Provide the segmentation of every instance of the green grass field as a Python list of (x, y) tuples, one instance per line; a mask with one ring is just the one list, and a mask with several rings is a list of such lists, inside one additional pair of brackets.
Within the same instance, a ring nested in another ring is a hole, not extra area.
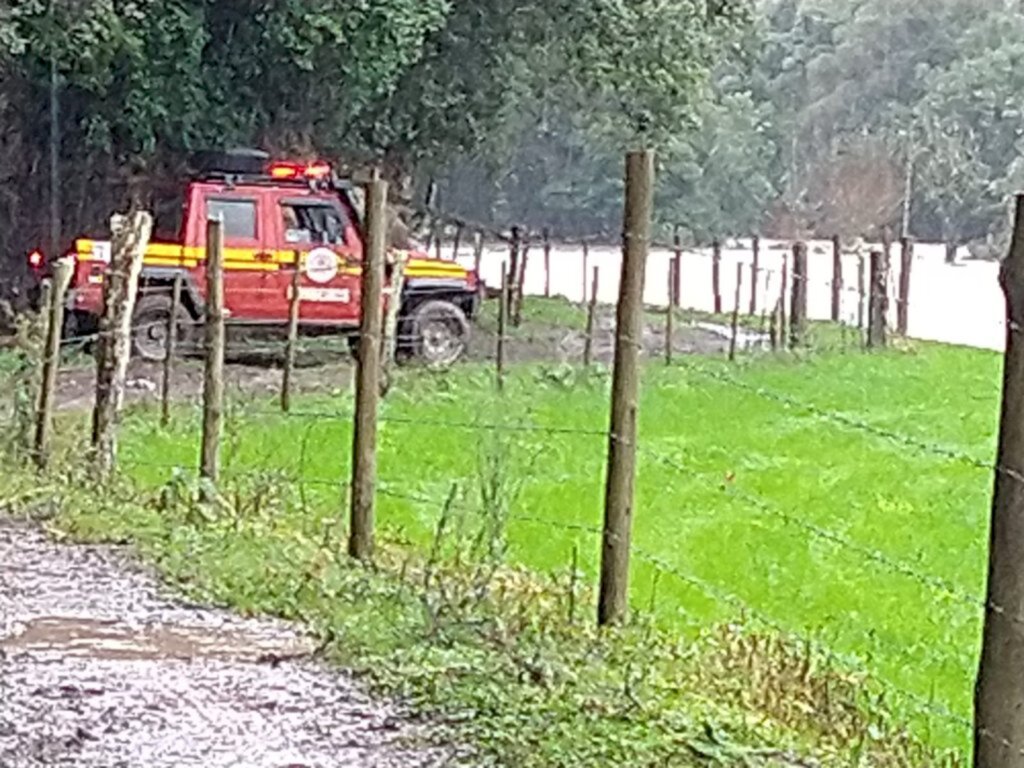
[[(632, 578), (633, 603), (653, 611), (664, 628), (688, 634), (747, 613), (857, 659), (884, 683), (911, 695), (890, 694), (885, 705), (910, 722), (919, 737), (937, 746), (965, 748), (970, 734), (959, 722), (921, 709), (947, 709), (968, 718), (980, 633), (991, 472), (975, 465), (991, 462), (997, 426), (1000, 360), (991, 353), (921, 343), (912, 349), (879, 354), (832, 352), (802, 359), (756, 358), (731, 367), (716, 359), (690, 358), (669, 369), (651, 362), (644, 372), (640, 416), (640, 454)], [(502, 396), (495, 393), (490, 371), (467, 366), (446, 374), (405, 373), (381, 409), (378, 525), (419, 545), (428, 545), (445, 498), (456, 483), (460, 504), (475, 505), (484, 465), (498, 466), (511, 499), (510, 558), (543, 574), (565, 572), (575, 551), (588, 577), (596, 573), (602, 505), (609, 385), (607, 372), (534, 365), (514, 369)], [(343, 515), (351, 436), (350, 396), (303, 397), (291, 416), (282, 416), (271, 399), (234, 404), (224, 442), (225, 475), (276, 474), (299, 481), (306, 503), (318, 516)], [(170, 430), (160, 430), (152, 410), (130, 411), (120, 441), (124, 467), (137, 479), (155, 487), (167, 482), (171, 466), (194, 467), (199, 443), (197, 413), (182, 408)], [(886, 430), (910, 438), (901, 442), (876, 433)], [(861, 429), (834, 415), (864, 422)]]

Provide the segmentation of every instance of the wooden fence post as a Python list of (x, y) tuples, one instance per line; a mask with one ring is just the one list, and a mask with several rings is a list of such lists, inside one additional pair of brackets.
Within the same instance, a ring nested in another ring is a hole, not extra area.
[(871, 253), (870, 266), (870, 282), (868, 344), (868, 348), (883, 348), (886, 344), (886, 318), (888, 305), (887, 284), (887, 260), (884, 251), (875, 251)]
[(590, 297), (587, 312), (586, 328), (584, 346), (584, 366), (587, 367), (591, 366), (596, 316), (596, 310), (598, 298), (599, 280), (599, 268), (594, 265)]
[(497, 333), (496, 366), (496, 384), (498, 391), (502, 391), (504, 387), (505, 345), (508, 321), (510, 290), (510, 284), (507, 272), (503, 263), (502, 268), (502, 275), (501, 290), (499, 298), (498, 328)]
[(789, 261), (788, 254), (784, 254), (783, 259), (781, 275), (780, 295), (778, 301), (778, 343), (780, 348), (784, 348), (788, 337), (787, 314), (786, 309), (787, 287), (789, 283)]
[(631, 528), (634, 506), (638, 404), (639, 345), (642, 333), (644, 276), (649, 247), (654, 181), (654, 153), (650, 150), (633, 152), (627, 155), (624, 216), (624, 241), (617, 320), (606, 488), (598, 614), (598, 623), (602, 626), (624, 621), (627, 615)]
[(675, 262), (674, 258), (670, 258), (668, 262), (668, 274), (667, 278), (668, 298), (666, 309), (665, 340), (665, 357), (666, 365), (670, 366), (672, 362), (674, 342), (674, 317), (675, 313), (674, 304), (675, 266)]
[(522, 243), (522, 233), (519, 226), (511, 226), (510, 257), (508, 264), (508, 285), (510, 293), (510, 301), (509, 305), (510, 311), (514, 309), (513, 304), (511, 299), (515, 294), (516, 281), (519, 275)]
[(92, 449), (99, 473), (107, 474), (114, 470), (117, 448), (117, 426), (124, 397), (127, 368), (131, 351), (131, 326), (143, 256), (151, 235), (153, 220), (149, 213), (137, 211), (127, 216), (114, 216), (111, 222), (112, 241), (110, 262), (103, 286), (103, 313), (100, 320), (96, 350), (97, 369), (95, 402), (92, 417)]
[(551, 248), (550, 229), (546, 227), (543, 230), (543, 247), (544, 269), (544, 294), (545, 298), (550, 298), (551, 293), (550, 276), (550, 266)]
[(841, 240), (839, 235), (834, 235), (832, 239), (833, 265), (833, 272), (831, 288), (831, 318), (832, 322), (836, 323), (840, 322), (841, 318), (843, 279)]
[(462, 239), (464, 227), (463, 223), (461, 221), (456, 224), (456, 229), (452, 249), (452, 260), (457, 262)]
[(988, 578), (982, 648), (975, 691), (974, 750), (973, 765), (986, 768), (1019, 768), (1024, 762), (1024, 637), (1020, 630), (1021, 614), (1024, 601), (1024, 563), (1020, 556), (1024, 543), (1024, 335), (1024, 194), (1016, 199), (1016, 221), (1009, 255), (1002, 268), (1000, 280), (1006, 301), (1006, 347), (1004, 355), (1001, 414), (991, 513)]
[(682, 306), (682, 259), (683, 253), (681, 232), (678, 225), (674, 228), (673, 239), (674, 279), (672, 286), (673, 295), (672, 298), (672, 305), (677, 309)]
[(289, 315), (287, 331), (287, 338), (282, 378), (281, 399), (281, 410), (286, 413), (290, 411), (292, 381), (296, 358), (300, 314), (301, 292), (302, 260), (301, 252), (295, 251), (289, 297)]
[(858, 255), (858, 301), (857, 324), (863, 346), (866, 342), (865, 306), (866, 300), (866, 265), (864, 255)]
[(387, 243), (386, 231), (388, 183), (375, 177), (367, 184), (366, 201), (366, 244), (361, 284), (361, 314), (359, 348), (356, 375), (356, 400), (353, 436), (348, 555), (365, 563), (372, 559), (374, 550), (374, 530), (376, 466), (377, 416), (380, 388), (379, 376), (382, 341), (382, 295)]
[(735, 361), (738, 337), (738, 327), (741, 299), (741, 295), (743, 279), (743, 266), (742, 262), (737, 262), (735, 296), (734, 307), (731, 322), (731, 332), (729, 352), (729, 358), (730, 362)]
[(170, 410), (171, 390), (174, 359), (177, 353), (178, 320), (181, 310), (181, 298), (183, 283), (183, 278), (181, 274), (176, 274), (172, 287), (171, 308), (167, 323), (165, 346), (165, 354), (162, 369), (161, 404), (161, 425), (165, 427), (170, 423)]
[(757, 294), (759, 282), (760, 266), (760, 236), (754, 235), (752, 241), (752, 261), (750, 273), (751, 277), (751, 288), (749, 308), (749, 314), (753, 316), (757, 314)]
[(909, 299), (914, 246), (909, 237), (902, 237), (901, 242), (901, 266), (899, 282), (899, 290), (897, 310), (897, 332), (902, 336), (907, 336), (909, 327)]
[(582, 280), (581, 305), (586, 306), (588, 298), (588, 285), (589, 249), (589, 245), (587, 241), (583, 241), (582, 246)]
[(807, 245), (800, 242), (793, 245), (793, 267), (791, 297), (790, 326), (790, 348), (794, 350), (805, 343), (807, 324), (808, 287), (807, 272)]
[(200, 465), (201, 476), (215, 483), (219, 476), (219, 460), (224, 401), (224, 362), (225, 340), (224, 292), (223, 284), (224, 234), (223, 219), (218, 216), (207, 221), (205, 271), (207, 292), (204, 324), (205, 352), (203, 400), (203, 417)]
[(42, 470), (47, 468), (50, 457), (50, 442), (57, 375), (59, 370), (65, 297), (74, 272), (75, 262), (70, 258), (60, 258), (53, 264), (53, 278), (48, 282), (48, 301), (45, 307), (48, 316), (45, 343), (43, 351), (41, 380), (35, 415), (35, 429), (32, 456), (37, 467)]
[(404, 292), (405, 276), (408, 258), (408, 252), (400, 251), (394, 254), (390, 284), (386, 292), (388, 297), (381, 350), (380, 387), (381, 397), (389, 391), (391, 383), (392, 371), (395, 362), (399, 344), (399, 320)]
[(714, 313), (719, 316), (722, 312), (722, 302), (720, 278), (721, 262), (721, 244), (719, 240), (715, 239), (712, 246), (712, 284), (714, 307)]
[(520, 327), (522, 320), (522, 307), (524, 300), (524, 288), (529, 255), (529, 243), (522, 246), (519, 270), (515, 283), (514, 302), (513, 300), (512, 325), (515, 327)]
[(484, 244), (483, 231), (477, 230), (474, 234), (474, 270), (479, 280), (482, 263)]

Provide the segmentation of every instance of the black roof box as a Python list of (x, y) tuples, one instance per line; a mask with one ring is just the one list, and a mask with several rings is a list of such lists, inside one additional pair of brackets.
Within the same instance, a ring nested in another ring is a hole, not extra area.
[(194, 153), (191, 162), (195, 172), (202, 174), (248, 175), (257, 175), (265, 173), (270, 157), (268, 153), (257, 149), (238, 148), (225, 150), (205, 150)]

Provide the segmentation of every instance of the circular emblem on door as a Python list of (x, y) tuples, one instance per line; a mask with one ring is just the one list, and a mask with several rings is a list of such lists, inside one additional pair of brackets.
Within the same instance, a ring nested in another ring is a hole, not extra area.
[(330, 248), (320, 247), (312, 250), (305, 256), (305, 272), (311, 281), (318, 283), (328, 283), (337, 275), (339, 267), (339, 261), (337, 256)]

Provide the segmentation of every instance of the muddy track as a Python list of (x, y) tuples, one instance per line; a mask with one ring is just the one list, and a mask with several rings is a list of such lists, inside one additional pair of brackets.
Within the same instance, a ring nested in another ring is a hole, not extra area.
[[(228, 392), (270, 397), (280, 391), (283, 341), (257, 338), (249, 341), (239, 339), (229, 343), (226, 370)], [(579, 364), (583, 358), (585, 335), (581, 329), (552, 326), (527, 325), (509, 334), (506, 343), (506, 361), (513, 363), (545, 362)], [(351, 390), (353, 363), (342, 339), (335, 339), (330, 342), (333, 349), (312, 347), (298, 355), (294, 381), (295, 392), (330, 392)], [(63, 410), (90, 408), (94, 399), (94, 366), (89, 358), (80, 358), (62, 369), (58, 381), (58, 405)], [(680, 325), (674, 332), (673, 347), (678, 355), (723, 353), (728, 347), (728, 329)], [(126, 397), (129, 402), (150, 402), (158, 400), (162, 374), (161, 365), (134, 362), (130, 365)], [(180, 401), (197, 400), (201, 394), (203, 379), (202, 364), (198, 359), (185, 357), (175, 362), (171, 388), (173, 399)], [(615, 340), (615, 319), (609, 308), (603, 308), (597, 319), (593, 347), (593, 360), (608, 365), (613, 361)], [(477, 326), (473, 331), (465, 359), (469, 363), (489, 361), (495, 358), (496, 334), (493, 329)], [(642, 333), (642, 354), (659, 359), (664, 354), (665, 336), (662, 324), (647, 323)], [(744, 334), (741, 344), (754, 344), (760, 341)]]
[(0, 516), (0, 767), (9, 768), (52, 766), (148, 768), (176, 767), (315, 768), (363, 766), (415, 768), (450, 764), (453, 752), (423, 746), (423, 726), (411, 723), (394, 705), (372, 699), (350, 678), (313, 658), (313, 642), (295, 627), (278, 621), (241, 619), (225, 611), (192, 605), (170, 595), (120, 548), (56, 544), (33, 527)]

